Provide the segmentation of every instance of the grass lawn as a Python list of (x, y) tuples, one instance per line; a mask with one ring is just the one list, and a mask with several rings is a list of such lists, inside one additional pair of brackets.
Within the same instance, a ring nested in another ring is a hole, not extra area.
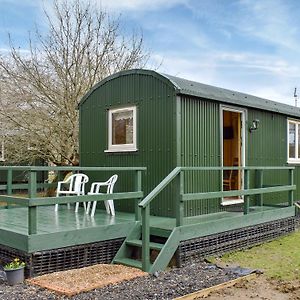
[(247, 267), (264, 270), (265, 275), (269, 278), (287, 281), (300, 280), (300, 231), (298, 231), (289, 235), (261, 245), (246, 250), (229, 253), (221, 257), (222, 262), (230, 264), (238, 264), (243, 267)]

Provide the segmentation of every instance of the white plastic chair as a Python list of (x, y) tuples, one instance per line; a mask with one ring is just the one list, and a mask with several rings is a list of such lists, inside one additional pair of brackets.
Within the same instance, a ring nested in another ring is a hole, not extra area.
[[(88, 191), (88, 195), (102, 194), (100, 191), (100, 187), (107, 186), (106, 194), (112, 194), (114, 186), (118, 178), (118, 174), (117, 176), (116, 174), (112, 176), (105, 182), (96, 182), (92, 183), (91, 188), (89, 193)], [(111, 216), (115, 216), (115, 212), (113, 200), (105, 200), (104, 202), (106, 209), (107, 213), (113, 215)], [(93, 204), (91, 212), (91, 216), (93, 217), (95, 213), (97, 202), (98, 201), (93, 201)], [(86, 212), (88, 215), (90, 208), (90, 202), (88, 202)]]
[[(76, 174), (74, 174), (69, 177), (64, 181), (59, 181), (57, 187), (56, 197), (58, 197), (61, 195), (75, 195), (79, 196), (85, 194), (85, 185), (89, 180), (88, 176), (84, 174), (80, 173)], [(63, 188), (63, 184), (69, 184), (69, 188), (68, 190), (64, 190)], [(79, 205), (78, 201), (75, 206), (75, 212), (78, 212)], [(55, 204), (55, 211), (59, 210), (58, 209), (58, 204)], [(86, 211), (86, 204), (84, 201), (84, 208)], [(69, 203), (68, 206), (69, 208)]]

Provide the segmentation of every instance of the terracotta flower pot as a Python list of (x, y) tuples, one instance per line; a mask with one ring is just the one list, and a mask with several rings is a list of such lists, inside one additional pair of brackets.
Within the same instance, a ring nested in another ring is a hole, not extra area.
[(24, 266), (23, 266), (16, 269), (4, 269), (6, 274), (8, 284), (11, 285), (16, 285), (16, 284), (24, 282)]

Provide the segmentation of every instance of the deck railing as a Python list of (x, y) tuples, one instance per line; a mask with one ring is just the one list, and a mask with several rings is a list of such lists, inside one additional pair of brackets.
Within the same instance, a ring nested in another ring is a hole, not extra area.
[[(148, 271), (150, 267), (150, 205), (157, 195), (175, 179), (176, 195), (175, 197), (176, 201), (176, 227), (182, 226), (184, 217), (184, 203), (193, 200), (209, 199), (240, 196), (244, 196), (244, 213), (245, 215), (249, 213), (250, 195), (257, 195), (258, 205), (263, 207), (263, 195), (265, 194), (279, 192), (288, 192), (288, 205), (292, 207), (294, 199), (292, 194), (296, 188), (293, 178), (294, 176), (294, 167), (256, 167), (253, 166), (249, 167), (177, 167), (158, 184), (140, 203), (139, 206), (141, 210), (142, 224), (142, 267), (144, 271)], [(244, 171), (244, 188), (240, 190), (219, 191), (196, 193), (184, 193), (184, 173), (187, 171), (229, 171), (231, 170)], [(283, 170), (288, 170), (288, 184), (276, 186), (264, 187), (264, 171), (268, 170), (276, 171)], [(250, 188), (250, 171), (255, 171), (255, 188)]]
[[(29, 208), (28, 209), (28, 235), (35, 234), (37, 233), (37, 207), (59, 204), (64, 204), (80, 202), (80, 203), (94, 201), (130, 199), (135, 199), (135, 216), (136, 220), (140, 220), (140, 209), (138, 208), (138, 204), (143, 197), (142, 186), (142, 172), (147, 170), (145, 167), (48, 167), (8, 166), (0, 167), (0, 171), (7, 171), (7, 185), (0, 185), (0, 190), (6, 191), (6, 195), (0, 195), (0, 201), (5, 202), (9, 205), (17, 205)], [(95, 195), (76, 196), (60, 197), (37, 197), (37, 187), (52, 187), (57, 185), (54, 183), (37, 183), (37, 172), (46, 172), (53, 171), (60, 172), (64, 171), (81, 172), (118, 172), (129, 171), (134, 172), (134, 191), (129, 192)], [(28, 183), (16, 184), (13, 183), (13, 171), (21, 171), (28, 172)], [(13, 190), (20, 189), (28, 190), (28, 197), (18, 197), (13, 195)]]

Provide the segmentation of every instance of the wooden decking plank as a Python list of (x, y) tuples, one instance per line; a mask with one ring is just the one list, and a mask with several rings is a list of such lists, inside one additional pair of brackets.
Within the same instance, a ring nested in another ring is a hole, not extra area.
[(40, 234), (32, 235), (28, 236), (28, 252), (33, 252), (45, 250), (54, 249), (71, 246), (102, 241), (119, 238), (125, 237), (132, 229), (136, 222), (129, 222), (124, 224), (123, 223), (117, 224), (113, 226), (109, 225), (101, 227), (84, 228), (79, 230), (75, 228), (75, 229), (67, 231), (54, 232), (46, 234)]
[(18, 249), (23, 251), (27, 251), (28, 247), (28, 240), (27, 236), (21, 233), (4, 230), (0, 229), (1, 244), (7, 246)]
[[(43, 243), (50, 247), (53, 240), (53, 246), (65, 247), (70, 244), (68, 238), (73, 237), (74, 239), (73, 244), (86, 243), (95, 241), (95, 236), (101, 240), (120, 237), (121, 232), (126, 237), (127, 232), (124, 233), (122, 227), (128, 229), (135, 224), (135, 218), (134, 213), (116, 212), (115, 218), (107, 214), (105, 210), (98, 210), (93, 218), (85, 214), (84, 210), (82, 206), (77, 214), (74, 211), (74, 207), (68, 210), (66, 205), (61, 205), (57, 213), (54, 210), (54, 206), (44, 207), (39, 207), (37, 211), (37, 236), (33, 235), (28, 238), (28, 219), (27, 208), (19, 207), (0, 210), (0, 229), (4, 232), (9, 232), (14, 233), (27, 239), (33, 245), (29, 245), (29, 249), (42, 250), (38, 247), (43, 247), (42, 243), (36, 239), (42, 236)], [(224, 212), (216, 214), (186, 218), (184, 225), (180, 228), (181, 236), (181, 240), (202, 236), (203, 234), (208, 235), (217, 231), (220, 232), (224, 229), (239, 226), (249, 226), (249, 219), (254, 224), (265, 222), (278, 218), (285, 218), (293, 215), (293, 207), (283, 208), (268, 208), (254, 208), (254, 214), (250, 213), (249, 215), (245, 216), (241, 213)], [(168, 237), (175, 225), (175, 219), (165, 217), (151, 216), (150, 223), (150, 233), (158, 235)], [(17, 249), (21, 244), (15, 240), (9, 244), (11, 245), (15, 244)], [(51, 239), (47, 242), (44, 238)]]

